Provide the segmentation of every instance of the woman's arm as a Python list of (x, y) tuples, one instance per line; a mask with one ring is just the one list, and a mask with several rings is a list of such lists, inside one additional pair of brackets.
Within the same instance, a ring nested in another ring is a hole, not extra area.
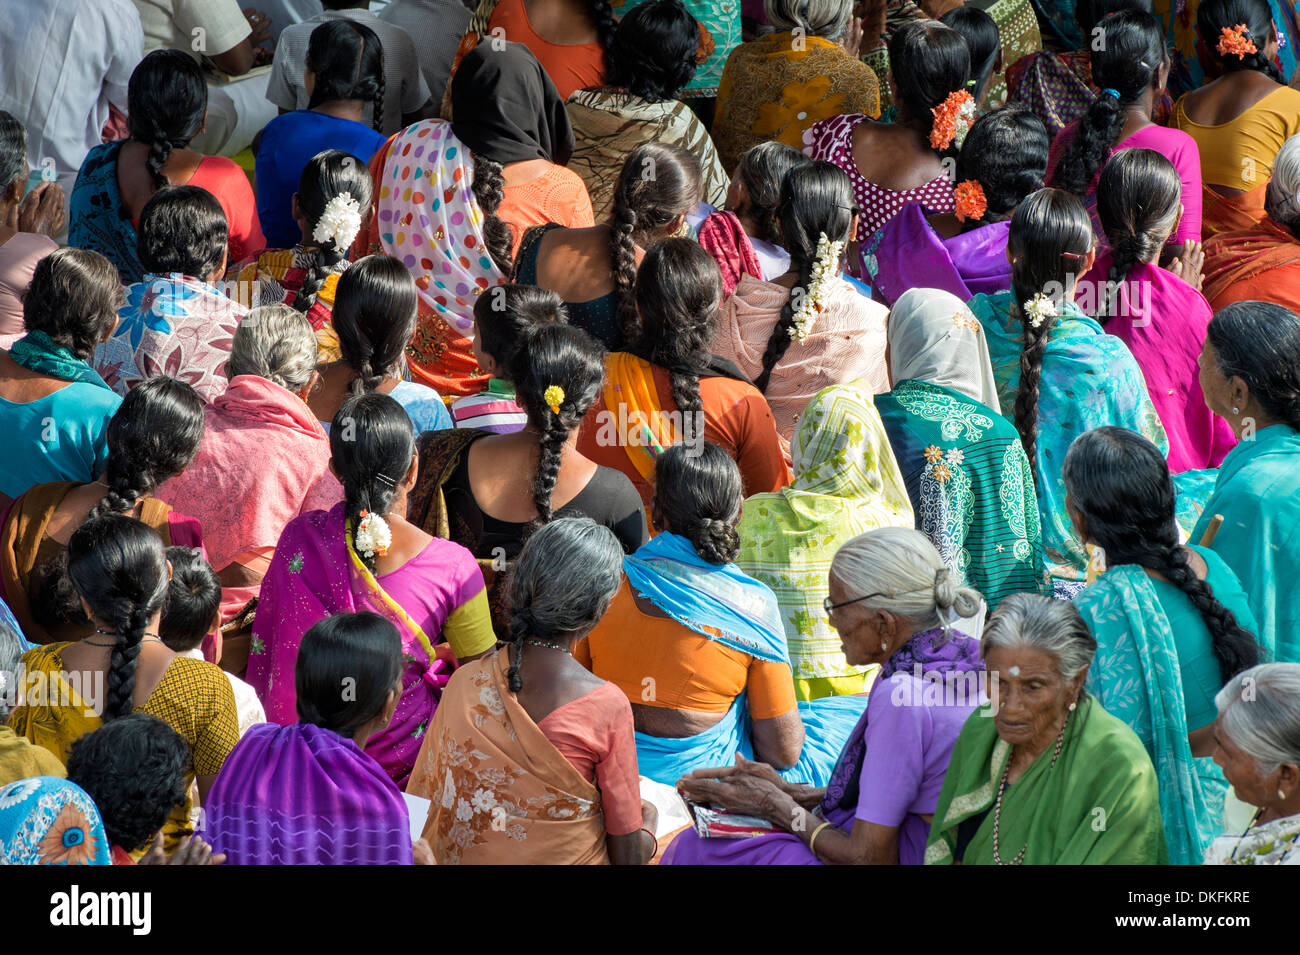
[[(479, 658), (495, 648), (497, 639), (493, 629), (486, 587), (482, 587), (475, 595), (452, 611), (443, 624), (442, 635), (450, 646), (460, 664)], [(474, 572), (482, 578), (475, 563)]]
[(798, 710), (794, 709), (775, 718), (763, 719), (753, 719), (751, 725), (751, 740), (755, 758), (778, 769), (788, 769), (798, 762), (804, 742), (804, 728)]
[(751, 740), (756, 758), (779, 769), (791, 768), (798, 762), (804, 742), (804, 729), (793, 687), (793, 678), (790, 666), (786, 663), (751, 659), (747, 679), (748, 702), (751, 716)]
[(642, 827), (631, 833), (623, 835), (606, 835), (607, 851), (612, 865), (643, 865), (649, 862), (657, 850), (657, 842), (653, 835), (657, 822), (657, 812), (651, 803), (642, 801)]

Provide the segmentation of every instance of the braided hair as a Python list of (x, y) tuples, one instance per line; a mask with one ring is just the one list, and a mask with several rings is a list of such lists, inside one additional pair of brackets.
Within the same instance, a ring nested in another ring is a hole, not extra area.
[[(1285, 85), (1286, 81), (1275, 63), (1265, 56), (1266, 46), (1275, 35), (1271, 9), (1267, 0), (1206, 0), (1197, 9), (1196, 28), (1207, 53), (1221, 68), (1224, 73), (1253, 70), (1263, 73), (1279, 84)], [(1238, 25), (1246, 26), (1246, 37), (1253, 42), (1257, 52), (1239, 57), (1235, 54), (1220, 54), (1217, 48), (1224, 28), (1233, 29)]]
[(603, 50), (606, 69), (616, 56), (616, 41), (618, 22), (615, 18), (610, 0), (588, 0), (588, 15), (597, 33), (599, 43)]
[[(344, 490), (345, 519), (350, 522), (349, 543), (354, 545), (355, 531), (364, 511), (383, 517), (389, 513), (398, 490), (408, 473), (415, 454), (414, 430), (409, 417), (400, 404), (388, 395), (372, 393), (347, 398), (332, 420), (329, 438), (333, 464)], [(358, 557), (374, 573), (374, 557), (358, 551)]]
[(1181, 207), (1181, 184), (1176, 167), (1165, 157), (1151, 149), (1122, 149), (1103, 168), (1097, 191), (1097, 209), (1105, 235), (1113, 253), (1113, 261), (1109, 271), (1105, 297), (1098, 315), (1104, 325), (1115, 314), (1121, 285), (1138, 263), (1154, 261), (1168, 237), (1176, 227)]
[(1093, 81), (1101, 90), (1078, 123), (1077, 130), (1058, 163), (1053, 175), (1053, 185), (1082, 197), (1086, 194), (1119, 138), (1124, 122), (1124, 108), (1136, 103), (1159, 83), (1161, 70), (1168, 60), (1164, 32), (1158, 20), (1147, 11), (1125, 10), (1106, 17), (1098, 26), (1105, 33), (1093, 47), (1090, 55)]
[(1220, 374), (1227, 380), (1237, 376), (1245, 382), (1251, 396), (1272, 419), (1300, 431), (1300, 316), (1283, 306), (1257, 301), (1244, 301), (1228, 305), (1212, 318), (1207, 329), (1207, 344), (1213, 348)]
[(497, 212), (504, 198), (504, 168), (502, 164), (491, 160), (480, 154), (473, 154), (474, 169), (471, 184), (473, 198), (483, 215), (482, 229), (489, 256), (503, 275), (510, 276), (513, 268), (513, 239), (510, 225), (498, 217)]
[(162, 540), (154, 530), (135, 519), (120, 514), (108, 514), (88, 519), (74, 532), (68, 546), (68, 575), (79, 596), (88, 604), (96, 619), (108, 625), (115, 637), (107, 677), (107, 697), (101, 718), (106, 723), (132, 712), (137, 659), (149, 620), (165, 606), (169, 580)]
[(627, 156), (614, 191), (610, 222), (611, 257), (618, 301), (617, 313), (624, 347), (636, 339), (638, 333), (636, 309), (632, 292), (637, 276), (635, 246), (647, 247), (655, 238), (661, 238), (677, 219), (697, 210), (703, 193), (702, 172), (698, 157), (679, 146), (651, 141), (638, 146)]
[[(737, 183), (743, 187), (745, 200), (730, 211), (752, 218), (758, 227), (752, 238), (775, 244), (780, 244), (780, 226), (778, 215), (782, 180), (788, 171), (807, 160), (803, 153), (778, 141), (765, 141), (750, 148), (742, 156), (733, 177), (733, 191)], [(733, 201), (729, 193), (729, 207)]]
[(688, 539), (700, 557), (712, 564), (723, 565), (734, 561), (739, 552), (740, 542), (735, 526), (739, 518), (743, 499), (743, 484), (737, 464), (720, 446), (704, 441), (700, 447), (692, 448), (684, 444), (674, 445), (656, 458), (653, 521), (655, 526)]
[[(808, 161), (792, 168), (783, 178), (778, 213), (784, 245), (790, 256), (790, 269), (797, 272), (797, 279), (774, 327), (763, 354), (761, 372), (753, 382), (760, 392), (766, 392), (773, 371), (794, 339), (795, 315), (798, 303), (810, 288), (821, 234), (833, 242), (847, 242), (857, 211), (852, 186), (846, 174), (834, 164), (823, 161)], [(838, 268), (839, 262), (829, 264)]]
[[(899, 121), (918, 122), (928, 138), (934, 121), (932, 110), (942, 104), (952, 93), (967, 90), (971, 67), (969, 47), (961, 34), (940, 22), (932, 20), (915, 20), (904, 23), (888, 40), (889, 63), (897, 91)], [(941, 155), (955, 155), (955, 144), (937, 152)]]
[(170, 184), (162, 169), (173, 150), (186, 147), (202, 128), (208, 104), (208, 88), (198, 63), (186, 52), (168, 49), (154, 51), (145, 56), (133, 71), (128, 84), (128, 129), (132, 140), (149, 146), (146, 164), (156, 190)]
[[(304, 242), (311, 238), (311, 233), (331, 200), (345, 193), (352, 195), (364, 216), (371, 207), (372, 195), (372, 181), (364, 161), (343, 151), (331, 149), (317, 154), (305, 166), (299, 180), (297, 195), (298, 207), (306, 223), (307, 232)], [(337, 244), (331, 236), (323, 242), (312, 252), (306, 274), (292, 304), (296, 310), (305, 314), (312, 308), (328, 277), (349, 252), (348, 246)]]
[(1063, 474), (1072, 504), (1086, 520), (1087, 535), (1101, 548), (1108, 566), (1135, 564), (1164, 575), (1188, 597), (1200, 614), (1209, 631), (1222, 682), (1260, 662), (1261, 649), (1253, 635), (1238, 624), (1233, 614), (1218, 601), (1208, 583), (1195, 575), (1189, 563), (1189, 548), (1179, 545), (1175, 513), (1175, 487), (1164, 457), (1148, 439), (1122, 427), (1103, 426), (1082, 434), (1072, 442), (1064, 461)]
[(963, 231), (1006, 220), (1024, 198), (1043, 187), (1050, 149), (1050, 138), (1042, 121), (1032, 111), (1019, 107), (1006, 107), (988, 113), (976, 120), (963, 142), (957, 161), (957, 181), (978, 181), (986, 198), (986, 213), (978, 219), (972, 218), (963, 223)]
[(507, 284), (492, 287), (488, 292), (477, 297), (474, 304), (475, 348), (488, 356), (496, 363), (498, 376), (505, 376), (514, 363), (516, 356), (536, 328), (552, 323), (567, 324), (567, 314), (563, 302), (556, 293), (534, 286)]
[(1043, 358), (1055, 318), (1044, 320), (1036, 327), (1023, 306), (1040, 294), (1046, 295), (1059, 312), (1065, 305), (1094, 243), (1092, 225), (1078, 197), (1056, 189), (1043, 189), (1026, 198), (1016, 209), (1009, 227), (1008, 250), (1012, 260), (1013, 313), (1023, 326), (1024, 344), (1020, 359), (1020, 379), (1014, 407), (1014, 422), (1036, 477), (1039, 470), (1036, 462), (1038, 403)]
[(697, 73), (700, 26), (680, 0), (648, 0), (629, 11), (618, 23), (610, 53), (607, 58), (606, 80), (607, 86), (624, 89), (629, 94), (653, 103), (672, 99)]
[(306, 69), (314, 75), (314, 82), (307, 109), (314, 109), (326, 103), (347, 100), (369, 101), (372, 105), (372, 128), (384, 132), (384, 100), (386, 89), (382, 43), (373, 30), (364, 24), (348, 19), (333, 19), (318, 25), (311, 33), (305, 63)]
[(406, 266), (398, 258), (377, 254), (363, 257), (343, 273), (339, 280), (331, 320), (338, 337), (342, 361), (357, 374), (348, 387), (352, 395), (362, 395), (374, 391), (386, 377), (400, 378), (405, 368), (405, 349), (415, 332), (418, 318), (418, 294), (415, 282)]

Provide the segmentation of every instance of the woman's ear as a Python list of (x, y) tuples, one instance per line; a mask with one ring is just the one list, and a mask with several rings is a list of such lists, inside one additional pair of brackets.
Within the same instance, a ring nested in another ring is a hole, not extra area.
[(413, 455), (412, 460), (405, 477), (403, 484), (404, 489), (409, 492), (415, 485), (418, 477), (420, 458), (417, 450)]
[(96, 617), (87, 601), (83, 598), (79, 598), (84, 613), (87, 618), (93, 622), (96, 621)]

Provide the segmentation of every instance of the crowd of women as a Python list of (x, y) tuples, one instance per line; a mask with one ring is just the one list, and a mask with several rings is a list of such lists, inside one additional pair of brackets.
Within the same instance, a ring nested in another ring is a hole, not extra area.
[(483, 0), (447, 62), (403, 79), (413, 49), (401, 29), (345, 2), (282, 32), (269, 93), (289, 97), (240, 161), (199, 151), (210, 102), (205, 66), (187, 50), (153, 49), (134, 67), (117, 136), (87, 150), (67, 202), (57, 182), (27, 188), (42, 132), (0, 111), (0, 430), (0, 863), (1300, 864), (1300, 414), (1300, 88), (1287, 85), (1294, 11), (1274, 0), (1201, 0), (1158, 15), (1141, 0), (928, 1), (766, 0), (761, 9), (699, 0)]

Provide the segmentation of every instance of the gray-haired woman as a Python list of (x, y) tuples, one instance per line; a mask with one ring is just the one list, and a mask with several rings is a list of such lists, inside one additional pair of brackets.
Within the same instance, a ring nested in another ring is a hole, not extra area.
[(439, 863), (584, 863), (645, 864), (655, 852), (656, 812), (640, 800), (632, 712), (627, 698), (617, 686), (594, 676), (572, 657), (571, 646), (601, 620), (622, 580), (623, 549), (611, 530), (587, 518), (561, 518), (542, 527), (526, 543), (510, 580), (511, 644), (457, 669), (444, 691), (406, 791), (432, 799), (424, 833)]
[(1278, 865), (1300, 865), (1300, 754), (1300, 663), (1272, 663), (1256, 666), (1235, 676), (1215, 697), (1219, 715), (1213, 729), (1217, 748), (1214, 758), (1233, 787), (1238, 798), (1258, 809), (1249, 826), (1238, 835), (1226, 834), (1213, 841), (1206, 853), (1203, 864)]
[(924, 855), (927, 864), (1166, 864), (1167, 856), (1154, 767), (1137, 735), (1087, 694), (1083, 685), (1097, 645), (1073, 604), (1036, 595), (1016, 594), (1005, 598), (989, 620), (980, 645), (989, 676), (990, 702), (969, 717), (953, 750)]
[(27, 136), (22, 124), (9, 113), (0, 110), (0, 347), (8, 348), (24, 330), (21, 294), (30, 283), (37, 261), (59, 248), (53, 238), (62, 231), (66, 220), (65, 201), (62, 190), (54, 181), (42, 182), (24, 198), (30, 171), (26, 154)]

